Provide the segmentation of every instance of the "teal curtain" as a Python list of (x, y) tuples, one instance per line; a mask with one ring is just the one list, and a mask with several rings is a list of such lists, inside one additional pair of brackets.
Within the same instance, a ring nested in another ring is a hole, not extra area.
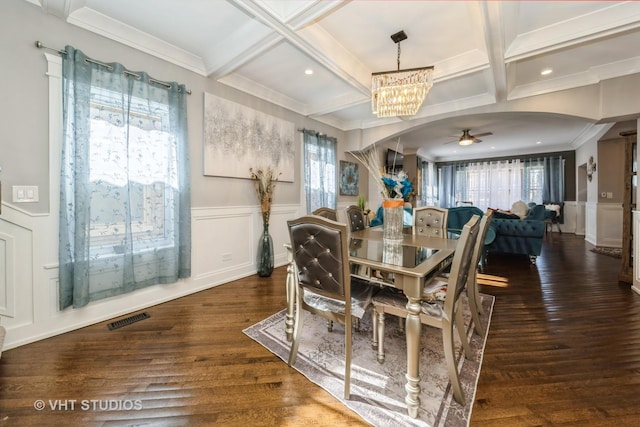
[(461, 200), (466, 192), (466, 178), (465, 169), (463, 166), (455, 164), (451, 164), (449, 165), (444, 165), (439, 168), (439, 179), (438, 198), (439, 206), (445, 208), (456, 207), (456, 200)]
[(63, 141), (61, 165), (59, 265), (60, 310), (70, 306), (77, 308), (96, 300), (130, 292), (150, 285), (171, 283), (190, 276), (191, 252), (190, 187), (187, 130), (186, 90), (183, 85), (156, 81), (143, 72), (130, 72), (118, 63), (102, 64), (88, 58), (80, 51), (67, 45), (63, 61)]
[(563, 203), (565, 196), (565, 172), (564, 168), (565, 162), (561, 156), (555, 157), (544, 157), (544, 183), (542, 195), (543, 201), (547, 203)]
[(308, 214), (321, 207), (325, 207), (336, 209), (337, 167), (337, 139), (313, 131), (304, 129), (303, 134), (304, 186), (306, 197), (306, 206)]

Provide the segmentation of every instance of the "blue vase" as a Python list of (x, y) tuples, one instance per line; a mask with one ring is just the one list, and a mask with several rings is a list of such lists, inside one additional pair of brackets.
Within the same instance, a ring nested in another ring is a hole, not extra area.
[(274, 268), (274, 260), (273, 241), (268, 231), (268, 224), (264, 224), (263, 233), (259, 241), (257, 255), (257, 272), (260, 277), (270, 277)]

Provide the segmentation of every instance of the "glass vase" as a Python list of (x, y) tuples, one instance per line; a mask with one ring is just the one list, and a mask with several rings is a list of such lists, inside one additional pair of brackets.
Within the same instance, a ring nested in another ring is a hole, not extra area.
[(257, 255), (257, 272), (259, 277), (270, 277), (274, 268), (274, 258), (273, 241), (268, 229), (268, 224), (264, 224), (262, 234), (259, 241)]
[(381, 203), (384, 211), (383, 228), (383, 239), (392, 240), (402, 240), (403, 235), (404, 199), (386, 199)]

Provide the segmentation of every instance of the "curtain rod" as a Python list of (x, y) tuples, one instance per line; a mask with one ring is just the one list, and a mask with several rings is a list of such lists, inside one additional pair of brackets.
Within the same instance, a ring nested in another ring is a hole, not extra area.
[[(46, 49), (57, 52), (61, 55), (67, 55), (67, 51), (48, 47), (46, 46), (39, 41), (35, 41), (35, 46), (40, 49)], [(91, 58), (86, 58), (85, 61), (88, 62), (105, 67), (110, 71), (112, 71), (113, 67), (109, 65)], [(149, 82), (161, 85), (167, 88), (171, 88), (171, 85), (169, 83), (158, 80), (157, 79), (149, 78)], [(136, 73), (125, 70), (124, 74), (139, 79), (142, 77)], [(186, 90), (187, 95), (192, 95), (192, 90)]]
[(314, 133), (318, 136), (326, 135), (326, 134), (318, 132), (314, 130), (303, 128), (301, 129), (297, 129), (297, 131), (302, 132), (308, 131)]

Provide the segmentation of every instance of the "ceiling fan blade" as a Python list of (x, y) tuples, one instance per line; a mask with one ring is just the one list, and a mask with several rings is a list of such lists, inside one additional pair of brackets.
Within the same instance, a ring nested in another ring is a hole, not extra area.
[(470, 135), (474, 138), (485, 136), (493, 135), (493, 133), (491, 132), (487, 132), (483, 133), (476, 134)]

